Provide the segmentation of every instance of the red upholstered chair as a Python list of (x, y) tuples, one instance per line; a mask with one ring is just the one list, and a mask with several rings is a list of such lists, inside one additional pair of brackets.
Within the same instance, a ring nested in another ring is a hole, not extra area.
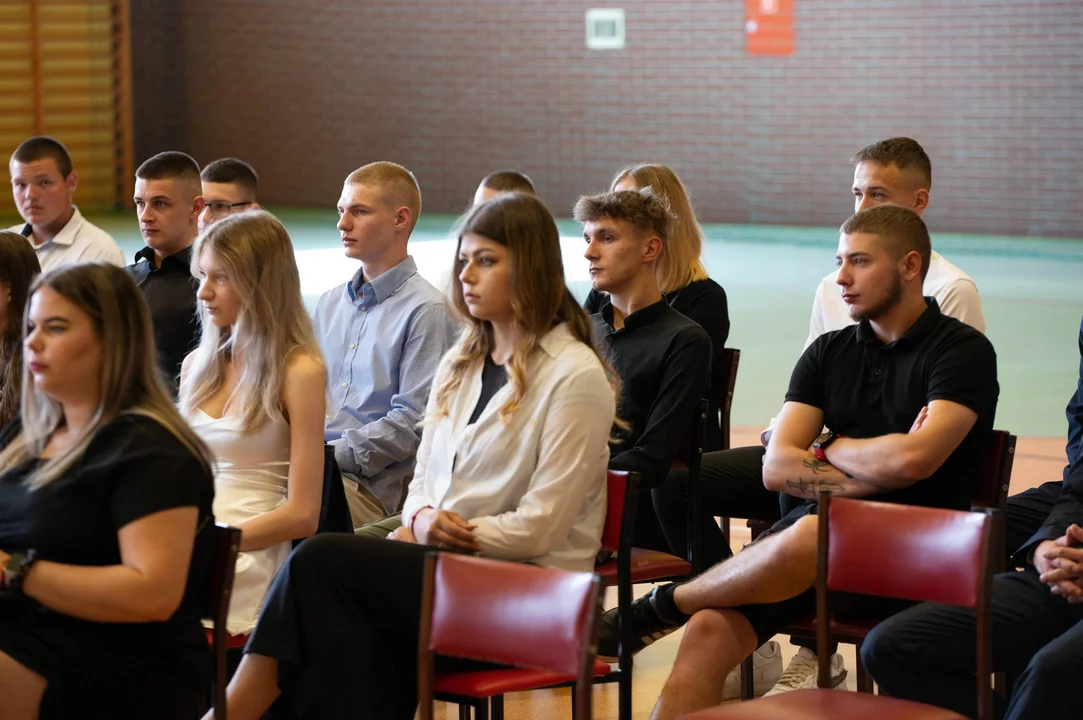
[[(993, 430), (980, 459), (979, 472), (971, 507), (994, 509), (999, 511), (995, 516), (995, 537), (1003, 538), (1005, 520), (1003, 516), (1010, 483), (1017, 437), (1007, 432)], [(832, 642), (854, 644), (857, 648), (857, 687), (860, 692), (873, 692), (873, 684), (860, 659), (861, 647), (867, 634), (885, 618), (867, 617), (847, 622), (844, 618), (832, 618), (830, 633)], [(784, 629), (780, 633), (800, 638), (817, 639), (818, 624), (815, 616), (810, 616)], [(752, 678), (752, 656), (742, 661), (742, 699), (752, 699), (753, 690), (750, 684), (743, 681), (745, 677)], [(994, 569), (998, 572), (1006, 570), (1006, 559), (1002, 542), (995, 546)]]
[[(490, 697), (495, 720), (503, 717), (502, 697), (505, 693), (550, 687), (574, 681), (578, 689), (576, 715), (584, 720), (591, 718), (590, 680), (595, 666), (594, 656), (601, 606), (601, 582), (592, 573), (578, 573), (449, 553), (432, 553), (426, 558), (419, 651), (419, 703), (421, 720), (433, 720), (433, 697), (460, 705), (460, 718), (469, 718), (468, 707), (474, 707), (476, 720), (487, 720)], [(434, 674), (433, 662), (435, 654), (485, 661), (510, 666), (506, 668)]]
[(851, 720), (870, 718), (881, 720), (963, 720), (963, 716), (938, 708), (888, 697), (826, 689), (830, 683), (829, 643), (832, 639), (829, 591), (937, 602), (977, 609), (977, 687), (979, 720), (992, 720), (990, 617), (989, 603), (995, 558), (995, 509), (966, 512), (846, 499), (831, 499), (827, 493), (821, 494), (818, 551), (817, 601), (818, 689), (795, 691), (768, 698), (719, 706), (685, 716), (684, 720), (813, 720)]
[(208, 528), (214, 536), (215, 553), (211, 579), (204, 608), (204, 617), (214, 622), (214, 628), (207, 631), (208, 639), (214, 658), (214, 682), (213, 695), (214, 717), (218, 720), (226, 720), (226, 698), (227, 673), (226, 650), (228, 645), (226, 627), (228, 611), (241, 535), (240, 529), (217, 524)]

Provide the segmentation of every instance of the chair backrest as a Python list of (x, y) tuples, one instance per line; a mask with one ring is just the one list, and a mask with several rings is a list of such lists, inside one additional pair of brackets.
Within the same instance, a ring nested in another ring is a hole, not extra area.
[(716, 389), (720, 394), (719, 404), (720, 416), (721, 449), (726, 450), (731, 448), (731, 412), (741, 352), (739, 349), (725, 348), (723, 352), (723, 363), (727, 370), (725, 387)]
[(819, 514), (818, 573), (816, 582), (820, 687), (828, 687), (830, 675), (828, 646), (830, 629), (829, 590), (939, 603), (976, 608), (978, 621), (977, 664), (979, 717), (986, 718), (991, 708), (991, 648), (989, 640), (989, 606), (994, 556), (994, 509), (969, 512), (832, 497), (825, 491), (820, 496)]
[(631, 547), (631, 541), (634, 530), (635, 510), (639, 489), (639, 478), (638, 473), (626, 471), (607, 470), (607, 508), (600, 549), (614, 554)]
[(975, 489), (974, 506), (1004, 510), (1009, 490), (1017, 438), (1008, 432), (995, 430), (991, 433), (979, 460), (979, 472)]
[(419, 651), (419, 699), (423, 718), (432, 718), (433, 653), (559, 673), (577, 679), (578, 702), (585, 700), (585, 709), (577, 717), (590, 718), (590, 684), (600, 616), (601, 582), (595, 575), (449, 553), (432, 553), (426, 558)]
[(227, 619), (241, 537), (241, 529), (216, 524), (205, 528), (213, 534), (214, 556), (212, 572), (203, 611), (204, 617), (214, 623), (211, 633), (214, 662), (214, 717), (218, 720), (226, 720), (226, 695), (227, 673), (226, 653), (227, 645)]

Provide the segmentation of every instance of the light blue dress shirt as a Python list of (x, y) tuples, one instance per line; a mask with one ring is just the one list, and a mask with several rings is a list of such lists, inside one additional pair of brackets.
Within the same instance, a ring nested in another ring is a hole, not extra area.
[(419, 426), (439, 361), (455, 341), (460, 327), (450, 315), (440, 292), (419, 274), (412, 256), (368, 283), (359, 269), (352, 280), (323, 294), (314, 312), (314, 324), (328, 370), (329, 403), (324, 440), (334, 446), (336, 459), (344, 476), (364, 484), (390, 514), (399, 510), (412, 475), (421, 433)]

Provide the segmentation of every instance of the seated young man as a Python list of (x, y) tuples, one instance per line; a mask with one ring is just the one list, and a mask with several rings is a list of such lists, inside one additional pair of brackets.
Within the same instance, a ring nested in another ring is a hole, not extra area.
[[(777, 419), (761, 435), (762, 444), (704, 454), (701, 473), (703, 527), (699, 555), (710, 563), (719, 562), (732, 555), (729, 543), (713, 520), (714, 516), (743, 517), (774, 521), (796, 506), (800, 501), (785, 494), (780, 497), (764, 488), (762, 471), (765, 449)], [(859, 150), (849, 159), (854, 165), (852, 188), (855, 212), (884, 204), (902, 206), (921, 216), (930, 203), (932, 167), (929, 156), (917, 141), (902, 136), (876, 142)], [(984, 321), (977, 286), (969, 276), (932, 249), (922, 287), (923, 295), (936, 299), (942, 313), (984, 332)], [(846, 328), (856, 322), (849, 305), (842, 296), (834, 272), (823, 278), (815, 293), (805, 349), (824, 332)], [(676, 477), (654, 491), (655, 506), (671, 547), (684, 547), (687, 541), (687, 510), (683, 477)], [(764, 674), (766, 678), (780, 674), (782, 680), (775, 685), (756, 683), (756, 695), (773, 694), (816, 686), (815, 643), (796, 638), (790, 640), (800, 648), (786, 668)], [(841, 654), (832, 654), (832, 681), (837, 684), (845, 681), (846, 673)], [(1030, 497), (1031, 504), (1046, 499)], [(766, 648), (755, 656), (760, 661)]]
[(512, 170), (505, 170), (491, 173), (482, 180), (477, 189), (474, 196), (473, 205), (477, 205), (502, 195), (518, 192), (532, 196), (536, 195), (535, 188), (530, 178), (526, 175), (520, 172)]
[(197, 223), (204, 208), (198, 165), (193, 158), (182, 152), (165, 151), (147, 160), (137, 169), (133, 196), (140, 227), (146, 246), (136, 254), (136, 262), (126, 268), (142, 291), (151, 313), (160, 365), (175, 396), (184, 357), (199, 344), (199, 327), (196, 312), (198, 283), (191, 272), (191, 249), (197, 236)]
[[(814, 611), (817, 530), (816, 499), (823, 488), (841, 496), (959, 509), (970, 507), (981, 448), (992, 428), (998, 393), (995, 352), (982, 333), (941, 313), (936, 301), (922, 296), (922, 283), (930, 254), (929, 236), (923, 221), (909, 209), (885, 205), (855, 213), (841, 228), (837, 281), (858, 325), (824, 334), (812, 343), (796, 365), (780, 418), (764, 462), (763, 475), (767, 487), (805, 500), (748, 548), (685, 584), (660, 586), (636, 602), (634, 634), (638, 649), (688, 623), (674, 666), (655, 709), (654, 718), (669, 719), (719, 702), (727, 674), (745, 657), (788, 624)], [(616, 648), (618, 619), (612, 610), (606, 613), (599, 655)]]
[(26, 140), (17, 147), (9, 162), (14, 202), (25, 223), (9, 229), (26, 237), (36, 252), (43, 273), (60, 266), (81, 262), (103, 262), (119, 266), (125, 265), (123, 253), (110, 235), (85, 219), (73, 203), (73, 196), (78, 184), (78, 176), (73, 167), (71, 156), (63, 144), (51, 137), (39, 136)]
[[(1073, 689), (1083, 668), (1083, 460), (1077, 459), (1071, 467), (1061, 493), (1046, 521), (1018, 551), (1013, 561), (1026, 569), (995, 576), (991, 596), (991, 625), (993, 652), (993, 672), (1007, 671), (1008, 677), (1017, 677), (1003, 720), (1019, 720), (1079, 717), (1079, 702)], [(976, 617), (972, 609), (928, 603), (908, 609), (881, 624), (871, 632), (862, 648), (862, 660), (885, 694), (942, 707), (969, 717), (976, 717)]]
[(208, 164), (200, 173), (202, 192), (205, 203), (204, 208), (199, 218), (199, 234), (203, 233), (209, 225), (230, 214), (256, 209), (260, 207), (257, 201), (258, 177), (252, 166), (245, 161), (234, 158), (221, 158)]
[(334, 447), (355, 527), (400, 511), (411, 476), (421, 433), (420, 424), (438, 362), (454, 342), (460, 326), (449, 314), (442, 295), (420, 275), (406, 247), (421, 210), (421, 195), (416, 179), (407, 169), (390, 162), (373, 162), (347, 176), (338, 205), (340, 219), (337, 225), (346, 257), (361, 263), (353, 279), (323, 294), (314, 313), (314, 324), (328, 372), (329, 394), (325, 440)]
[[(593, 289), (609, 293), (608, 301), (592, 318), (598, 343), (621, 380), (621, 399), (617, 414), (630, 428), (611, 449), (610, 469), (640, 472), (645, 489), (659, 484), (671, 468), (688, 436), (698, 406), (708, 389), (711, 360), (711, 342), (704, 329), (669, 306), (658, 287), (654, 268), (677, 221), (662, 200), (648, 190), (627, 190), (579, 198), (573, 216), (583, 224)], [(647, 492), (642, 492), (637, 510), (634, 541), (636, 546), (669, 551)]]

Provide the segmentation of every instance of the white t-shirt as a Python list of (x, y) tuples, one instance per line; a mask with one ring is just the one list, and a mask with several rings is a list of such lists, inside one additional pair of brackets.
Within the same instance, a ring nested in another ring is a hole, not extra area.
[[(985, 327), (978, 290), (974, 281), (969, 276), (934, 250), (930, 257), (929, 271), (923, 284), (923, 295), (935, 298), (943, 314), (953, 317), (984, 333)], [(816, 290), (810, 322), (810, 332), (803, 346), (803, 351), (818, 337), (827, 332), (841, 329), (858, 323), (850, 317), (848, 306), (842, 298), (841, 288), (836, 282), (837, 273), (831, 273), (824, 277)], [(777, 422), (777, 417), (772, 419), (766, 431), (773, 430)]]
[(8, 228), (12, 231), (26, 236), (36, 252), (43, 273), (60, 266), (83, 262), (104, 262), (123, 267), (126, 263), (122, 252), (117, 244), (109, 234), (86, 220), (75, 206), (73, 215), (67, 224), (51, 240), (36, 246), (29, 238), (30, 230), (29, 224), (21, 224)]

